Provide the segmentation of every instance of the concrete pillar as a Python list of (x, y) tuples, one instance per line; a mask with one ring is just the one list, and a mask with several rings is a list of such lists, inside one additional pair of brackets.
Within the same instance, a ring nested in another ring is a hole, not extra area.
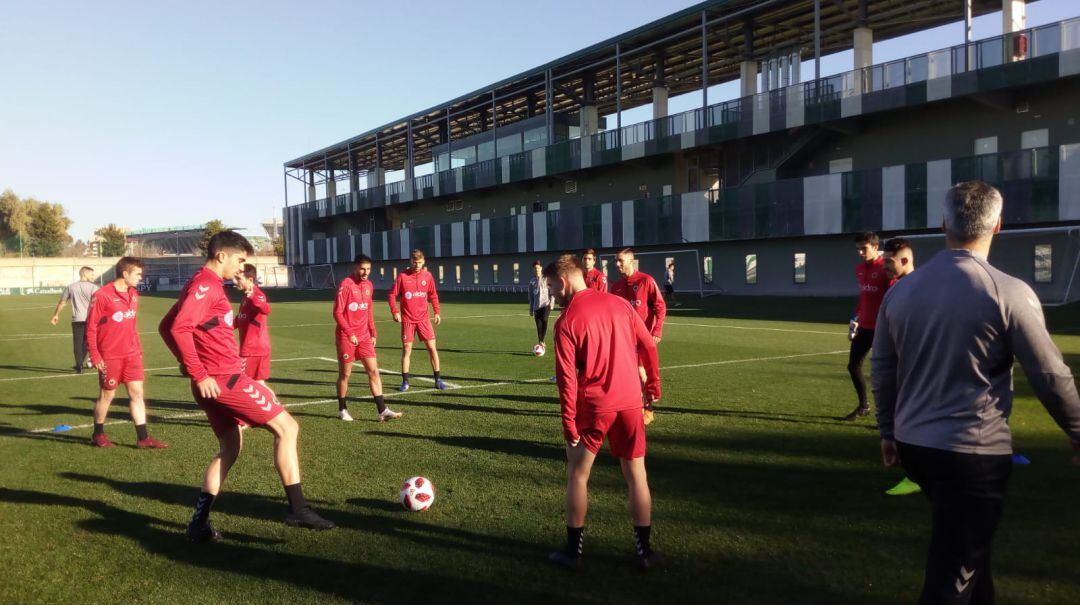
[(872, 51), (873, 43), (873, 29), (866, 27), (859, 27), (854, 29), (853, 41), (854, 45), (854, 69), (859, 69), (869, 67), (873, 64), (873, 55)]
[(355, 200), (355, 195), (359, 188), (359, 173), (357, 169), (356, 157), (350, 153), (349, 160), (349, 175), (350, 191), (353, 195), (353, 199)]
[(668, 100), (669, 92), (666, 86), (654, 86), (652, 90), (653, 116), (653, 120), (668, 116)]
[(757, 92), (757, 77), (758, 67), (756, 61), (747, 60), (740, 62), (740, 97), (754, 96)]
[(336, 196), (336, 181), (334, 177), (336, 171), (332, 170), (328, 170), (328, 179), (326, 185), (326, 193), (328, 199), (333, 200)]
[(1003, 34), (1007, 34), (1022, 30), (1026, 28), (1026, 0), (1002, 0)]
[(306, 202), (314, 201), (317, 199), (316, 195), (315, 178), (314, 171), (308, 170), (308, 178)]
[(589, 136), (598, 132), (598, 126), (599, 122), (598, 109), (595, 105), (586, 105), (581, 107), (580, 118), (581, 137)]
[(369, 170), (366, 176), (368, 189), (384, 185), (385, 183), (385, 169), (380, 166), (376, 166)]

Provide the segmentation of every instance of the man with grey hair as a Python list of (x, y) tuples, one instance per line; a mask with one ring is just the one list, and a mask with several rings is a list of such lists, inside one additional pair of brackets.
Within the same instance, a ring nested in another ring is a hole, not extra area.
[(90, 367), (86, 339), (86, 319), (92, 295), (100, 288), (94, 283), (94, 269), (88, 266), (83, 266), (79, 271), (80, 280), (69, 285), (63, 291), (50, 321), (51, 325), (57, 325), (60, 313), (66, 303), (70, 300), (72, 308), (72, 320), (73, 350), (75, 358), (75, 373), (82, 373), (84, 369)]
[(880, 311), (873, 345), (872, 378), (884, 465), (901, 465), (932, 502), (932, 528), (920, 603), (994, 603), (994, 590), (990, 564), (992, 538), (1002, 513), (1004, 497), (1012, 465), (1011, 435), (1008, 422), (1013, 396), (1012, 367), (1015, 358), (1022, 364), (1034, 393), (1071, 440), (1074, 451), (1080, 451), (1080, 400), (1069, 368), (1049, 336), (1038, 298), (1027, 284), (992, 267), (986, 260), (993, 236), (1001, 229), (1002, 197), (997, 190), (982, 182), (957, 183), (946, 195), (943, 217), (947, 248), (888, 290)]

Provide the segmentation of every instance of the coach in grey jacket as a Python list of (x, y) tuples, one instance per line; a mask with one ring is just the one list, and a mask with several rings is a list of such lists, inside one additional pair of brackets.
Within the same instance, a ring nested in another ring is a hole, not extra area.
[(533, 265), (535, 276), (530, 282), (528, 291), (529, 295), (530, 314), (535, 319), (538, 339), (537, 343), (542, 349), (546, 347), (545, 342), (549, 316), (554, 304), (554, 296), (549, 291), (546, 281), (541, 276), (543, 266), (538, 259)]
[(945, 195), (944, 216), (947, 249), (888, 290), (879, 313), (872, 355), (872, 379), (883, 458), (888, 467), (899, 463), (932, 501), (932, 533), (920, 603), (993, 603), (994, 593), (990, 563), (992, 538), (1001, 515), (1007, 481), (1011, 472), (1011, 435), (1008, 422), (1013, 396), (1012, 367), (1019, 360), (1037, 397), (1072, 440), (1073, 449), (1080, 452), (1080, 402), (1071, 372), (1047, 332), (1040, 303), (1029, 285), (992, 267), (986, 260), (993, 235), (1001, 229), (1002, 197), (996, 189), (980, 181), (957, 184)]

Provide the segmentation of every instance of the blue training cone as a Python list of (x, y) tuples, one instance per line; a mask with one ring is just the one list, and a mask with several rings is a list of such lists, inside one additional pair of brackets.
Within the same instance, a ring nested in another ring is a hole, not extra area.
[(71, 426), (64, 424), (59, 424), (54, 427), (53, 432), (66, 432), (71, 430), (72, 428)]
[(1030, 465), (1031, 461), (1024, 456), (1019, 454), (1012, 454), (1012, 460), (1013, 464), (1018, 465)]

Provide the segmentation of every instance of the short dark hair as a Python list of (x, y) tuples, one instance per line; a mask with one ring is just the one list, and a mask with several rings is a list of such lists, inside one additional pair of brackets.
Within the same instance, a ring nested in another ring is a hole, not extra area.
[(254, 250), (251, 244), (244, 236), (233, 230), (224, 230), (212, 236), (207, 246), (207, 260), (213, 259), (219, 252), (230, 251), (243, 252), (249, 255), (254, 255)]
[(119, 259), (115, 266), (115, 274), (116, 278), (122, 277), (123, 273), (127, 271), (130, 271), (135, 268), (144, 268), (143, 260), (133, 257), (126, 256)]
[(257, 269), (255, 265), (248, 263), (246, 263), (243, 268), (243, 273), (246, 278), (253, 281), (257, 280)]
[(635, 254), (633, 249), (629, 247), (625, 247), (617, 253), (618, 256), (627, 255), (634, 259)]
[(879, 246), (880, 242), (879, 236), (875, 232), (867, 231), (857, 235), (854, 239), (855, 243), (861, 245), (868, 244), (875, 247)]
[(910, 243), (907, 239), (900, 237), (895, 237), (886, 241), (883, 246), (883, 252), (894, 254), (906, 249), (913, 251)]
[(590, 254), (594, 256), (595, 258), (597, 255), (596, 250), (592, 248), (588, 248), (583, 251), (582, 256), (583, 257)]
[(410, 259), (421, 259), (425, 258), (423, 250), (418, 249), (413, 249), (410, 254)]
[(362, 253), (357, 255), (354, 259), (354, 265), (359, 265), (364, 263), (371, 264), (373, 262), (371, 258), (365, 254)]
[(541, 275), (546, 278), (552, 278), (569, 274), (576, 270), (584, 276), (585, 267), (579, 258), (571, 254), (564, 254), (544, 268)]
[(534, 261), (533, 266), (539, 266), (543, 267), (543, 265), (539, 259), (538, 259)]

